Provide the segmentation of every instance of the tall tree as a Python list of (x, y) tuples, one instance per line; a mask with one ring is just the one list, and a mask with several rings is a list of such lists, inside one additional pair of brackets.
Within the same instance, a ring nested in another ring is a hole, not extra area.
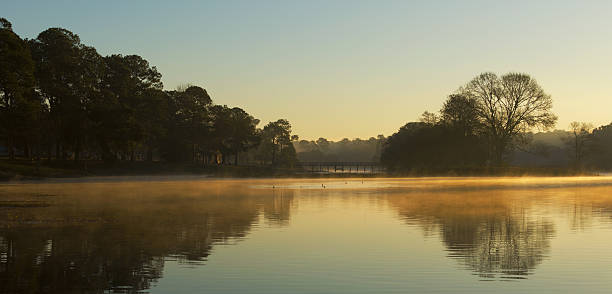
[(244, 152), (255, 146), (259, 143), (259, 138), (257, 130), (257, 125), (259, 124), (259, 120), (250, 115), (242, 109), (237, 107), (229, 109), (230, 117), (229, 115), (230, 134), (228, 134), (228, 143), (230, 152), (234, 154), (234, 165), (238, 165), (238, 156), (240, 152)]
[(82, 145), (86, 141), (88, 121), (87, 112), (87, 106), (100, 90), (98, 86), (102, 73), (103, 65), (101, 58), (93, 47), (89, 47), (80, 43), (80, 38), (75, 34), (65, 29), (59, 28), (50, 28), (40, 33), (36, 39), (30, 41), (33, 57), (36, 65), (35, 72), (38, 88), (44, 100), (44, 104), (49, 105), (50, 117), (53, 122), (56, 135), (56, 156), (63, 159), (68, 149), (74, 152), (75, 160), (78, 160)]
[(115, 115), (99, 117), (102, 128), (112, 132), (104, 132), (104, 136), (99, 137), (100, 144), (106, 148), (111, 144), (115, 152), (120, 151), (130, 154), (130, 157), (133, 161), (135, 150), (144, 145), (149, 152), (153, 147), (154, 141), (162, 130), (160, 125), (164, 115), (166, 99), (161, 91), (163, 85), (161, 81), (161, 75), (154, 66), (150, 66), (148, 61), (137, 55), (129, 55), (125, 56), (116, 54), (104, 58), (105, 72), (101, 82), (105, 97), (105, 103), (101, 106), (105, 110)]
[(477, 111), (478, 115), (483, 125), (483, 131), (488, 138), (490, 151), (494, 163), (499, 166), (503, 164), (503, 156), (511, 147), (517, 135), (537, 127), (546, 129), (554, 126), (557, 118), (551, 111), (552, 105), (552, 99), (533, 78), (526, 74), (520, 73), (509, 73), (499, 77), (493, 73), (488, 72), (479, 75), (459, 90), (459, 94), (463, 95), (469, 99), (473, 99), (478, 102)]
[(569, 136), (565, 137), (564, 141), (569, 151), (571, 157), (574, 164), (575, 168), (581, 168), (583, 164), (584, 158), (587, 153), (588, 145), (589, 141), (591, 141), (591, 136), (590, 132), (593, 128), (593, 124), (582, 122), (575, 122), (570, 123), (569, 129), (570, 133)]
[(166, 93), (160, 89), (147, 89), (143, 94), (145, 98), (140, 105), (139, 116), (143, 119), (140, 123), (143, 131), (143, 142), (146, 148), (146, 161), (153, 161), (153, 150), (160, 149), (163, 138), (167, 135), (167, 131), (166, 127), (168, 119), (168, 101)]
[(465, 136), (474, 135), (478, 133), (481, 125), (478, 115), (477, 101), (473, 98), (469, 98), (463, 95), (457, 94), (451, 94), (445, 102), (441, 110), (441, 121), (446, 124), (463, 132)]
[[(211, 136), (212, 128), (212, 112), (211, 114), (212, 101), (206, 90), (198, 86), (187, 85), (179, 87), (176, 91), (171, 91), (167, 93), (169, 98), (168, 111), (169, 114), (167, 127), (168, 135), (165, 140), (164, 147), (164, 158), (174, 161), (189, 160), (195, 161), (199, 153), (202, 153), (202, 161), (205, 162), (216, 146), (212, 146)], [(183, 155), (185, 154), (191, 155), (190, 158)]]
[(3, 18), (0, 18), (0, 134), (6, 136), (10, 160), (15, 158), (14, 147), (18, 138), (22, 138), (25, 144), (31, 143), (31, 139), (36, 130), (37, 116), (40, 112), (40, 101), (37, 100), (33, 90), (34, 82), (34, 64), (27, 43), (12, 31), (12, 24)]
[(273, 166), (289, 166), (294, 165), (297, 161), (297, 157), (292, 142), (297, 137), (292, 137), (291, 132), (291, 124), (285, 119), (280, 119), (276, 121), (268, 123), (262, 130), (262, 139), (260, 148), (263, 152), (262, 157), (265, 160), (270, 160)]

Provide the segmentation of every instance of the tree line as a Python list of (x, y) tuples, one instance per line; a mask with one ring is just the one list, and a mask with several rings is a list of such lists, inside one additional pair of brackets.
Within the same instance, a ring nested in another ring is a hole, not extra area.
[(367, 140), (356, 138), (352, 140), (347, 138), (337, 141), (333, 141), (322, 138), (315, 140), (301, 140), (294, 142), (298, 159), (304, 162), (379, 162), (380, 156), (386, 137), (380, 134), (376, 137), (371, 137)]
[(567, 167), (577, 170), (612, 170), (612, 123), (595, 128), (590, 123), (580, 122), (571, 123), (568, 131), (561, 131), (533, 133), (534, 130), (548, 131), (555, 126), (557, 118), (551, 111), (552, 99), (542, 88), (535, 79), (524, 73), (509, 73), (499, 76), (493, 73), (482, 73), (447, 97), (441, 109), (436, 113), (425, 111), (418, 122), (409, 122), (386, 140), (381, 153), (381, 161), (390, 171), (439, 170), (462, 168), (500, 167), (514, 165), (530, 167)]
[(381, 162), (391, 170), (423, 169), (434, 168), (457, 168), (489, 166), (499, 167), (505, 165), (513, 150), (526, 146), (528, 139), (525, 135), (534, 128), (548, 129), (554, 127), (557, 117), (551, 112), (552, 99), (531, 76), (521, 73), (509, 73), (501, 76), (487, 72), (479, 75), (450, 95), (448, 97), (439, 113), (424, 112), (419, 122), (410, 122), (400, 128), (398, 132), (389, 137), (381, 155)]
[[(493, 73), (480, 74), (448, 96), (442, 108), (436, 113), (424, 112), (419, 122), (409, 122), (389, 137), (380, 136), (366, 140), (344, 140), (334, 142), (321, 138), (315, 141), (300, 140), (292, 133), (290, 121), (280, 119), (258, 128), (260, 121), (241, 108), (214, 104), (206, 89), (195, 85), (183, 85), (174, 90), (164, 90), (160, 72), (141, 56), (114, 54), (102, 57), (95, 48), (81, 43), (79, 36), (63, 28), (50, 28), (42, 32), (34, 39), (23, 39), (14, 32), (9, 21), (0, 17), (0, 145), (6, 145), (9, 159), (17, 158), (59, 160), (102, 160), (106, 162), (129, 160), (192, 162), (202, 165), (252, 163), (277, 166), (296, 166), (299, 159), (306, 161), (380, 161), (390, 170), (408, 170), (433, 168), (498, 167), (512, 164), (516, 153), (545, 155), (552, 148), (533, 142), (533, 129), (547, 130), (553, 128), (558, 118), (551, 112), (552, 99), (531, 76), (521, 73), (509, 73), (499, 76)], [(585, 123), (574, 123), (562, 139), (569, 164), (576, 168), (612, 168), (612, 124), (595, 128)]]
[(582, 122), (571, 122), (568, 133), (562, 138), (564, 144), (568, 152), (570, 165), (578, 169), (589, 169), (612, 170), (612, 123), (594, 128), (592, 123)]
[(190, 161), (204, 164), (238, 164), (240, 154), (250, 153), (249, 157), (262, 164), (281, 166), (293, 165), (296, 161), (296, 153), (291, 142), (298, 139), (291, 132), (291, 124), (282, 118), (258, 129), (259, 120), (240, 108), (214, 104), (206, 89), (193, 85), (180, 86), (175, 90), (164, 90), (160, 72), (141, 56), (114, 54), (102, 57), (94, 47), (83, 44), (77, 34), (62, 28), (50, 28), (42, 32), (34, 39), (23, 39), (14, 32), (10, 22), (1, 17), (0, 22), (0, 139), (4, 140), (11, 160), (19, 155), (29, 159), (72, 160), (92, 159), (110, 162), (120, 160), (154, 160), (154, 157), (169, 161)]

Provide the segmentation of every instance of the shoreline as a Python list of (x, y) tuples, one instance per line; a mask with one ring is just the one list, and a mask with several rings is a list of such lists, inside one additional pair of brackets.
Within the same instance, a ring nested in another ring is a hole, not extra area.
[(281, 168), (266, 166), (235, 166), (231, 165), (209, 166), (201, 166), (189, 163), (147, 162), (122, 162), (112, 163), (94, 162), (54, 161), (50, 162), (14, 161), (0, 160), (0, 182), (41, 181), (49, 179), (78, 179), (100, 177), (159, 177), (188, 176), (208, 178), (307, 178), (395, 178), (412, 177), (416, 178), (429, 177), (479, 177), (483, 178), (498, 177), (563, 177), (600, 176), (602, 172), (558, 167), (504, 167), (500, 168), (480, 167), (445, 169), (415, 169), (407, 171), (372, 173), (357, 173), (311, 172), (298, 169)]

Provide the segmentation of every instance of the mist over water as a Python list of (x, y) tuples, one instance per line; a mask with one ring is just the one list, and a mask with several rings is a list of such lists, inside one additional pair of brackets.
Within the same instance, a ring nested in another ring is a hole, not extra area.
[(553, 293), (564, 292), (607, 293), (612, 284), (610, 241), (612, 237), (612, 177), (554, 178), (416, 178), (394, 179), (281, 179), (229, 180), (192, 177), (104, 178), (0, 185), (0, 293), (140, 293), (403, 293), (407, 292), (462, 293)]

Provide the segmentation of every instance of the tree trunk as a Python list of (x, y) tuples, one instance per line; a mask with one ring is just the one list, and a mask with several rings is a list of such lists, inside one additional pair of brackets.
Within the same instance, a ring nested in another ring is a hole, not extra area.
[(27, 142), (23, 144), (24, 150), (23, 148), (24, 152), (24, 157), (29, 160), (31, 159), (31, 152), (29, 144)]
[(192, 162), (197, 162), (196, 159), (196, 144), (192, 144)]
[(13, 139), (11, 135), (10, 134), (7, 138), (7, 146), (8, 150), (9, 160), (13, 160), (15, 159), (14, 144)]
[(74, 161), (79, 161), (80, 159), (80, 153), (81, 145), (79, 137), (78, 139), (77, 137), (76, 141), (74, 153), (75, 154), (74, 159)]
[(505, 149), (505, 144), (502, 140), (502, 142), (497, 142), (495, 146), (495, 163), (496, 167), (501, 167), (503, 164), (503, 156)]
[(60, 153), (60, 145), (59, 140), (56, 140), (55, 150), (56, 149), (55, 155), (55, 159), (58, 160), (61, 158)]
[(42, 147), (39, 141), (35, 146), (34, 150), (35, 150), (34, 154), (35, 158), (36, 161), (40, 161), (42, 156)]
[(66, 153), (65, 146), (60, 144), (60, 152), (61, 160), (66, 160)]
[(149, 147), (147, 151), (147, 161), (149, 162), (153, 162), (153, 151), (151, 147)]
[(580, 153), (579, 140), (578, 136), (575, 131), (574, 133), (575, 139), (575, 167), (576, 169), (579, 168), (580, 162)]

